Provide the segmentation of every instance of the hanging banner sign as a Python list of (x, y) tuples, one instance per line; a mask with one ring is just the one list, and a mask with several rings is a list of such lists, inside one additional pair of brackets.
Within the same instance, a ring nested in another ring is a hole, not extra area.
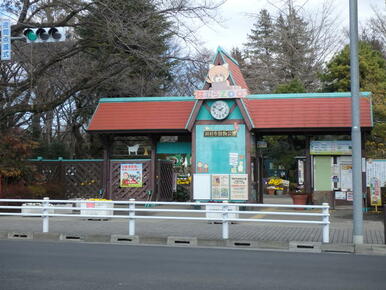
[(120, 187), (141, 187), (143, 186), (142, 175), (143, 175), (142, 170), (142, 165), (141, 163), (139, 164), (121, 164), (120, 179)]
[(224, 90), (196, 90), (194, 93), (195, 99), (224, 99), (241, 98), (245, 98), (248, 94), (248, 93), (247, 89), (228, 89)]
[(380, 206), (382, 205), (381, 190), (380, 185), (380, 181), (378, 178), (374, 177), (373, 177), (370, 182), (370, 202), (372, 206)]

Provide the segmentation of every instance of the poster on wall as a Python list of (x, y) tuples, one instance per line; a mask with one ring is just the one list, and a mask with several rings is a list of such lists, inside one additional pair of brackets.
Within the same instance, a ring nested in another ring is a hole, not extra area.
[(380, 184), (380, 187), (386, 187), (386, 160), (382, 159), (376, 160), (369, 159), (366, 164), (366, 174), (367, 186), (370, 186), (370, 181), (375, 177), (379, 180)]
[(120, 187), (141, 187), (143, 186), (142, 177), (142, 165), (141, 163), (139, 164), (121, 164), (120, 177)]
[(352, 190), (352, 165), (350, 164), (341, 164), (340, 169), (340, 173), (341, 183), (340, 185), (342, 189), (351, 190)]
[(230, 175), (230, 199), (233, 200), (248, 200), (248, 175), (246, 174), (232, 174), (234, 175)]
[(381, 206), (382, 204), (381, 191), (380, 186), (380, 182), (378, 178), (374, 177), (373, 177), (370, 182), (370, 202), (372, 206)]
[(211, 198), (211, 185), (210, 187), (211, 181), (211, 175), (209, 174), (193, 174), (193, 199), (196, 200), (210, 200)]
[(212, 195), (212, 199), (218, 200), (229, 199), (229, 175), (227, 174), (213, 174), (212, 176), (212, 180), (211, 184), (212, 190), (211, 189)]
[(349, 201), (353, 201), (353, 194), (354, 193), (350, 192), (345, 193), (347, 194), (347, 199), (345, 200)]
[(335, 194), (335, 199), (338, 200), (346, 200), (346, 192), (338, 191), (336, 191)]
[(304, 161), (302, 160), (298, 160), (298, 183), (299, 185), (303, 185), (304, 183)]

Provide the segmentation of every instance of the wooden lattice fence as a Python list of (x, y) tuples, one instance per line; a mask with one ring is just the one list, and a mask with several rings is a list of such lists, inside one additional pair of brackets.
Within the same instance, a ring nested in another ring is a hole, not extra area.
[(103, 160), (53, 160), (49, 161), (32, 161), (32, 165), (36, 166), (37, 170), (43, 177), (44, 183), (58, 185), (61, 189), (61, 194), (66, 198), (88, 198), (92, 197), (95, 198), (101, 195), (103, 175), (102, 169)]
[[(61, 188), (62, 194), (65, 198), (94, 198), (101, 197), (108, 198), (110, 197), (115, 200), (127, 200), (131, 198), (138, 200), (155, 200), (169, 201), (173, 199), (173, 169), (171, 161), (162, 160), (157, 162), (156, 168), (158, 178), (154, 181), (158, 183), (153, 186), (151, 164), (151, 160), (122, 160), (118, 161), (110, 160), (110, 173), (108, 182), (110, 191), (109, 196), (103, 190), (103, 160), (47, 160), (41, 161), (31, 161), (43, 177), (44, 182), (57, 185)], [(142, 177), (143, 187), (120, 187), (120, 178), (121, 164), (129, 164), (132, 163), (142, 163)], [(150, 198), (149, 193), (153, 194)]]
[(75, 198), (79, 197), (84, 198), (88, 198), (103, 197), (102, 185), (103, 175), (102, 167), (103, 161), (79, 161), (77, 162), (63, 162), (64, 182), (65, 194), (67, 198)]
[(172, 161), (164, 160), (160, 160), (157, 165), (158, 166), (157, 171), (158, 173), (159, 171), (158, 187), (158, 191), (157, 200), (164, 201), (168, 201), (173, 200), (173, 163)]

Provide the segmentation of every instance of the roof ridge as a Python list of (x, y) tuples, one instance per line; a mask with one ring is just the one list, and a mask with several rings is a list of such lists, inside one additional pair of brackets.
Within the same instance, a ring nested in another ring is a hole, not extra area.
[(194, 96), (175, 96), (169, 97), (171, 96), (166, 96), (162, 97), (127, 97), (107, 98), (101, 98), (98, 103), (105, 103), (126, 102), (160, 102), (185, 101), (195, 101), (195, 100)]
[[(251, 94), (247, 96), (247, 99), (252, 99), (250, 100), (257, 99), (282, 99), (303, 98), (350, 98), (351, 96), (351, 92), (328, 92), (324, 93), (292, 93), (270, 94)], [(363, 97), (367, 97), (371, 96), (371, 92), (360, 92), (360, 96)]]
[(218, 46), (217, 51), (217, 53), (223, 54), (227, 57), (238, 66), (240, 66), (238, 62), (229, 54), (220, 46)]

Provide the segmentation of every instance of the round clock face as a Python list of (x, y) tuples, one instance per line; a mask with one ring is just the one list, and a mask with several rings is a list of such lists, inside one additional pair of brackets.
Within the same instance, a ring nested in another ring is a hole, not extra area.
[(230, 109), (227, 103), (223, 101), (217, 101), (213, 103), (210, 109), (211, 113), (212, 117), (218, 120), (222, 120), (226, 118), (229, 114)]

